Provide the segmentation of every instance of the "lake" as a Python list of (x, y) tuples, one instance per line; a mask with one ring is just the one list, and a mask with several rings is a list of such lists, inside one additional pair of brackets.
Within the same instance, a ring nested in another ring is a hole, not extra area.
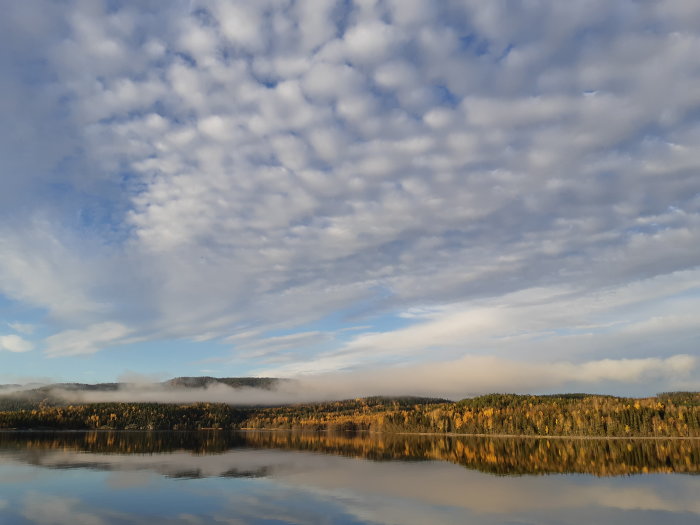
[(0, 432), (0, 520), (1, 524), (84, 525), (127, 524), (308, 524), (578, 524), (601, 523), (630, 524), (700, 524), (700, 440), (596, 440), (275, 432), (199, 432)]

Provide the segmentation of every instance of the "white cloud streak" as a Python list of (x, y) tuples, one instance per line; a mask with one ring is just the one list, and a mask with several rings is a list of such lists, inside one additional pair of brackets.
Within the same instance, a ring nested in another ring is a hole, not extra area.
[(108, 322), (92, 325), (82, 330), (66, 330), (53, 335), (46, 339), (46, 354), (51, 357), (90, 354), (94, 353), (106, 346), (112, 346), (116, 344), (127, 342), (125, 337), (130, 334), (130, 330), (121, 324)]
[(14, 331), (26, 335), (30, 335), (34, 332), (35, 328), (34, 324), (15, 322), (10, 322), (12, 323), (7, 323), (8, 327)]

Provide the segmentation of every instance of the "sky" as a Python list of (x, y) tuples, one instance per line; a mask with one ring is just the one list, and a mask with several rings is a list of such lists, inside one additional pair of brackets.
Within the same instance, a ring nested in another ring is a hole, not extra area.
[(370, 394), (383, 389), (466, 395), (494, 391), (580, 391), (643, 395), (665, 390), (700, 390), (700, 4), (693, 0), (451, 1), (396, 0), (116, 1), (33, 1), (4, 3), (0, 24), (0, 267), (0, 382), (63, 381), (91, 382), (190, 375), (300, 377), (363, 384)]

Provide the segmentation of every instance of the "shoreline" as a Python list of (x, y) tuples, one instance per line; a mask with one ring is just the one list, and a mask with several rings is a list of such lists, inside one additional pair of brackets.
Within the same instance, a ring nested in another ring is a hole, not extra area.
[(469, 433), (470, 434), (447, 432), (391, 432), (340, 430), (341, 431), (329, 430), (317, 430), (262, 428), (241, 428), (236, 431), (251, 432), (283, 432), (316, 433), (363, 433), (373, 435), (397, 435), (430, 436), (465, 437), (486, 437), (502, 439), (561, 439), (584, 440), (696, 440), (700, 440), (700, 436), (615, 436), (590, 436), (580, 435), (576, 436), (556, 435), (497, 434)]
[(448, 432), (380, 432), (368, 430), (317, 430), (270, 428), (248, 428), (229, 429), (205, 428), (195, 430), (145, 429), (67, 429), (33, 428), (26, 429), (10, 428), (0, 429), (0, 433), (85, 433), (90, 432), (107, 433), (111, 432), (126, 433), (160, 433), (171, 432), (176, 433), (221, 432), (240, 433), (259, 432), (278, 432), (316, 434), (361, 434), (377, 436), (388, 435), (420, 436), (437, 437), (470, 437), (504, 439), (541, 439), (572, 440), (625, 440), (648, 441), (671, 440), (700, 440), (700, 436), (594, 436), (578, 435), (574, 436), (560, 435), (502, 434), (493, 434), (473, 433), (469, 434)]

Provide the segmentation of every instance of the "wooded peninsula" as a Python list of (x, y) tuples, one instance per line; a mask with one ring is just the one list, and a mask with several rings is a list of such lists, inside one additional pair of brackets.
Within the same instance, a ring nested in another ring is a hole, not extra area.
[(216, 403), (170, 404), (148, 403), (95, 403), (72, 405), (49, 399), (30, 400), (9, 396), (0, 397), (0, 429), (110, 430), (285, 429), (323, 431), (365, 431), (389, 433), (445, 433), (487, 435), (542, 436), (700, 438), (700, 392), (673, 392), (642, 399), (582, 394), (536, 395), (491, 394), (454, 402), (442, 400), (410, 397), (372, 397), (350, 400), (268, 407), (245, 407)]

